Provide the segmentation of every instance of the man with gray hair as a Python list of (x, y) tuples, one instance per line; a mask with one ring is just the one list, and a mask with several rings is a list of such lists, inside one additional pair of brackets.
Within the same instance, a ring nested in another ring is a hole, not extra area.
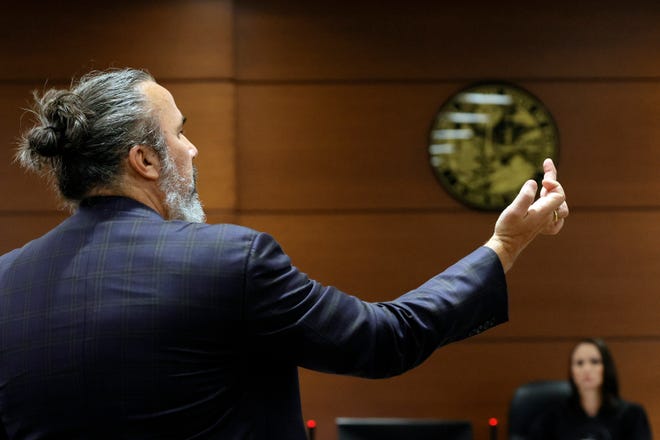
[(271, 236), (238, 225), (207, 225), (196, 190), (194, 160), (198, 149), (183, 135), (184, 118), (170, 93), (142, 70), (124, 69), (88, 74), (67, 90), (50, 90), (35, 99), (36, 124), (23, 136), (17, 156), (21, 165), (50, 177), (74, 213), (51, 231), (0, 258), (0, 433), (11, 439), (305, 439), (296, 367), (374, 378), (398, 375), (420, 364), (439, 346), (474, 335), (508, 319), (505, 274), (525, 247), (540, 233), (557, 234), (569, 212), (552, 160), (546, 160), (541, 197), (535, 200), (536, 182), (526, 182), (514, 202), (501, 213), (490, 240), (451, 267), (391, 302), (369, 303), (308, 278), (296, 268)]

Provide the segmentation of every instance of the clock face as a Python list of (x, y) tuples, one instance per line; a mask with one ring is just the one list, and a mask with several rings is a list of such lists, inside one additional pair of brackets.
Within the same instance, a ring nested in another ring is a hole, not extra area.
[(537, 98), (519, 87), (504, 83), (482, 83), (461, 90), (442, 105), (431, 128), (429, 153), (431, 166), (437, 178), (451, 195), (469, 207), (486, 210), (501, 210), (513, 200), (526, 180), (534, 179), (540, 182), (543, 176), (542, 162), (546, 158), (552, 158), (556, 163), (558, 156), (558, 131), (550, 113)]

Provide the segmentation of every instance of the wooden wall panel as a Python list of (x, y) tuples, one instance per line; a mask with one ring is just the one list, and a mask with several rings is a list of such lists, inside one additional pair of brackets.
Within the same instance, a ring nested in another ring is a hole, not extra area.
[(45, 233), (61, 222), (68, 216), (68, 212), (62, 211), (36, 214), (32, 213), (0, 213), (0, 245), (0, 255), (22, 246), (33, 239)]
[(564, 377), (566, 357), (577, 336), (607, 336), (617, 358), (625, 397), (644, 403), (656, 433), (660, 432), (660, 335), (657, 324), (660, 254), (658, 120), (660, 110), (659, 3), (651, 0), (528, 3), (517, 0), (503, 5), (481, 0), (467, 4), (417, 0), (411, 2), (366, 0), (358, 2), (269, 0), (120, 1), (47, 3), (30, 0), (6, 7), (0, 20), (0, 121), (1, 143), (0, 185), (6, 189), (0, 209), (0, 252), (5, 252), (45, 232), (65, 217), (42, 182), (10, 164), (21, 111), (32, 88), (65, 81), (92, 68), (130, 65), (149, 69), (172, 93), (189, 120), (185, 131), (199, 149), (200, 191), (211, 222), (235, 222), (273, 233), (300, 268), (323, 282), (333, 284), (369, 300), (388, 300), (416, 285), (484, 242), (489, 236), (497, 214), (470, 211), (450, 198), (436, 182), (427, 163), (427, 133), (438, 106), (453, 92), (475, 80), (498, 78), (513, 80), (539, 96), (555, 115), (561, 134), (560, 176), (568, 191), (572, 214), (561, 236), (540, 239), (529, 248), (509, 275), (511, 321), (478, 337), (444, 348), (418, 369), (397, 378), (377, 382), (301, 371), (304, 416), (320, 420), (319, 439), (335, 439), (335, 416), (396, 416), (467, 418), (474, 422), (476, 440), (488, 439), (485, 423), (490, 415), (506, 420), (507, 404), (516, 386), (531, 379)]
[(37, 0), (28, 0), (9, 4), (0, 16), (0, 57), (4, 60), (0, 67), (0, 80), (22, 81), (26, 79), (68, 79), (75, 74), (80, 75), (91, 69), (102, 69), (109, 66), (146, 68), (159, 77), (193, 78), (230, 77), (233, 71), (232, 4), (231, 0), (192, 0), (183, 2), (172, 0), (154, 2), (147, 0), (44, 2)]
[[(336, 439), (334, 420), (337, 416), (360, 417), (396, 417), (466, 419), (472, 421), (476, 439), (489, 439), (487, 424), (489, 417), (496, 417), (501, 421), (499, 438), (506, 439), (509, 402), (515, 390), (520, 384), (541, 379), (565, 379), (567, 374), (567, 359), (576, 340), (548, 340), (537, 342), (490, 343), (481, 338), (488, 333), (476, 338), (441, 348), (419, 367), (401, 376), (384, 380), (368, 380), (350, 377), (326, 375), (301, 369), (301, 381), (304, 417), (316, 419), (319, 425), (317, 438)], [(608, 341), (620, 373), (622, 395), (628, 400), (643, 402), (655, 433), (660, 425), (660, 402), (656, 399), (660, 392), (660, 359), (648, 354), (660, 351), (660, 340), (624, 341)]]
[[(304, 416), (319, 421), (318, 438), (336, 439), (334, 420), (337, 416), (368, 417), (430, 417), (472, 420), (476, 440), (488, 439), (486, 423), (489, 417), (497, 417), (503, 422), (501, 436), (505, 432), (509, 401), (516, 387), (530, 380), (564, 378), (568, 353), (577, 339), (592, 336), (606, 337), (618, 362), (623, 397), (644, 403), (656, 433), (660, 426), (660, 359), (657, 355), (660, 341), (657, 319), (660, 304), (657, 293), (660, 252), (660, 214), (655, 210), (578, 210), (573, 213), (562, 234), (556, 237), (541, 237), (527, 249), (507, 277), (510, 291), (510, 321), (477, 337), (443, 348), (422, 366), (397, 378), (382, 381), (341, 377), (301, 370), (301, 381)], [(320, 281), (338, 287), (369, 301), (389, 300), (421, 283), (485, 241), (497, 215), (469, 212), (421, 213), (403, 212), (284, 214), (268, 213), (240, 214), (239, 223), (272, 233), (299, 268)]]
[(314, 2), (280, 0), (268, 1), (236, 0), (237, 74), (241, 80), (338, 79), (346, 80), (396, 78), (415, 79), (504, 77), (508, 78), (551, 77), (657, 77), (660, 70), (658, 54), (660, 5), (654, 0), (559, 2), (529, 2), (518, 0), (501, 3), (483, 0), (466, 3), (419, 0), (406, 2), (373, 0), (356, 2), (326, 0)]
[[(510, 290), (510, 322), (489, 333), (488, 338), (564, 338), (592, 334), (608, 337), (652, 337), (660, 339), (658, 281), (660, 254), (660, 212), (614, 212), (605, 216), (598, 213), (580, 211), (573, 214), (561, 235), (552, 238), (541, 237), (527, 249), (507, 277)], [(240, 215), (239, 223), (272, 233), (300, 269), (323, 283), (335, 286), (368, 301), (384, 301), (392, 299), (419, 285), (486, 241), (491, 233), (495, 215), (475, 215), (471, 213), (384, 213), (379, 214), (289, 215)]]
[[(311, 209), (419, 209), (461, 207), (438, 184), (428, 164), (428, 133), (438, 107), (466, 83), (451, 82), (439, 84), (327, 84), (241, 85), (238, 90), (238, 100), (239, 196), (240, 209), (306, 210)], [(560, 175), (574, 207), (660, 206), (660, 181), (657, 177), (660, 161), (656, 140), (660, 138), (660, 81), (629, 82), (529, 81), (520, 84), (536, 94), (546, 103), (556, 119), (561, 136)]]
[(384, 301), (396, 298), (406, 291), (416, 287), (457, 260), (485, 242), (490, 237), (495, 216), (491, 215), (474, 216), (470, 214), (405, 214), (401, 213), (387, 214), (345, 214), (337, 213), (333, 215), (315, 214), (304, 215), (270, 214), (250, 215), (242, 214), (239, 218), (240, 223), (270, 233), (277, 239), (296, 265), (310, 276), (326, 284), (332, 285), (369, 301)]
[(509, 336), (523, 335), (545, 337), (592, 334), (606, 336), (623, 336), (631, 338), (651, 336), (660, 338), (658, 322), (660, 307), (660, 210), (621, 211), (574, 211), (561, 236), (554, 238), (541, 237), (523, 256), (509, 277), (509, 285), (513, 293), (511, 311), (512, 326), (506, 330)]
[(246, 177), (239, 184), (239, 201), (242, 209), (357, 209), (453, 206), (455, 202), (437, 185), (428, 162), (427, 135), (437, 108), (456, 86), (420, 87), (401, 85), (332, 85), (240, 86), (238, 90), (238, 118), (237, 139), (239, 152), (238, 175)]
[(4, 189), (2, 198), (0, 202), (0, 212), (20, 210), (24, 211), (51, 210), (56, 209), (58, 204), (56, 200), (55, 192), (49, 189), (47, 182), (30, 173), (25, 172), (14, 160), (18, 140), (23, 130), (30, 126), (32, 121), (30, 116), (24, 109), (31, 107), (31, 91), (40, 88), (35, 84), (8, 85), (0, 83), (0, 146), (0, 187)]
[(570, 200), (573, 205), (605, 208), (660, 207), (660, 153), (656, 143), (660, 136), (660, 126), (657, 122), (660, 117), (660, 77), (652, 81), (597, 81), (585, 83), (562, 82), (551, 84), (530, 82), (528, 86), (541, 96), (553, 113), (559, 128), (561, 145), (560, 156), (560, 177), (570, 192)]

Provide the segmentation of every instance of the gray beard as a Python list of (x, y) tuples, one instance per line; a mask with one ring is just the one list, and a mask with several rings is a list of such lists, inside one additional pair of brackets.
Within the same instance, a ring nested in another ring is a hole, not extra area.
[(160, 186), (165, 195), (165, 204), (168, 210), (169, 220), (181, 220), (194, 223), (204, 223), (206, 218), (199, 196), (196, 190), (196, 181), (197, 171), (195, 167), (191, 181), (180, 175), (172, 159), (168, 156), (164, 161)]

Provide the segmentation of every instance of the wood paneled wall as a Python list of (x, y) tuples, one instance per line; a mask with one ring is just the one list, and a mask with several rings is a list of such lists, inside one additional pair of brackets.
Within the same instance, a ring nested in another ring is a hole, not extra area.
[(543, 99), (555, 118), (561, 134), (560, 177), (567, 190), (572, 213), (561, 236), (535, 241), (509, 274), (511, 321), (475, 338), (440, 349), (424, 365), (398, 378), (374, 381), (301, 371), (304, 416), (319, 420), (318, 440), (335, 439), (335, 416), (375, 416), (457, 418), (472, 420), (476, 439), (487, 439), (487, 417), (499, 417), (504, 435), (509, 400), (518, 384), (535, 379), (565, 377), (568, 353), (577, 337), (602, 335), (609, 341), (619, 368), (624, 397), (644, 403), (656, 434), (660, 434), (660, 157), (660, 4), (654, 1), (506, 2), (373, 1), (229, 0), (74, 2), (58, 5), (29, 0), (16, 4), (0, 16), (0, 124), (0, 183), (5, 190), (0, 207), (0, 252), (5, 252), (46, 231), (66, 216), (42, 182), (11, 163), (16, 137), (30, 119), (20, 109), (27, 106), (30, 90), (61, 84), (90, 69), (129, 65), (149, 69), (173, 94), (188, 119), (187, 133), (199, 148), (200, 190), (211, 222), (235, 222), (273, 233), (303, 272), (371, 301), (389, 300), (424, 281), (487, 239), (497, 215), (469, 210), (450, 198), (435, 180), (427, 162), (427, 134), (437, 109), (453, 92), (479, 79), (502, 79), (518, 83)]

